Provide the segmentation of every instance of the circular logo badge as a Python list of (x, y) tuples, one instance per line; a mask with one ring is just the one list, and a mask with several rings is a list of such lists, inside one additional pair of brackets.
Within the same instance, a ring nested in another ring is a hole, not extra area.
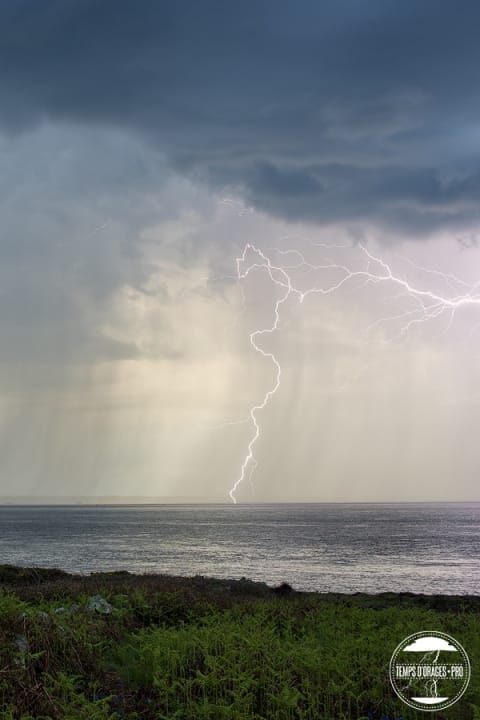
[(402, 701), (412, 708), (424, 711), (438, 711), (448, 708), (459, 700), (469, 684), (471, 671), (469, 659), (462, 645), (452, 637), (444, 633), (433, 631), (422, 631), (409, 636), (398, 645), (391, 658), (389, 669), (390, 681), (395, 692)]

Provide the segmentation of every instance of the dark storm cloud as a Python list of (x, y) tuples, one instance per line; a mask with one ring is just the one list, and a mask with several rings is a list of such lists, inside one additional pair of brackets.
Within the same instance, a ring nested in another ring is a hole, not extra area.
[(139, 133), (167, 154), (173, 167), (206, 178), (216, 186), (233, 185), (243, 189), (250, 201), (274, 214), (323, 222), (356, 219), (374, 220), (422, 231), (446, 224), (461, 225), (478, 220), (479, 176), (480, 47), (478, 40), (480, 5), (475, 2), (392, 2), (388, 0), (313, 2), (229, 2), (90, 0), (4, 0), (0, 8), (0, 119), (5, 132), (16, 133), (45, 119), (116, 126)]
[[(78, 363), (136, 358), (141, 354), (134, 338), (123, 332), (124, 337), (117, 337), (125, 321), (116, 308), (115, 299), (120, 291), (142, 291), (155, 269), (142, 253), (141, 231), (147, 226), (176, 217), (175, 191), (168, 188), (169, 173), (158, 158), (145, 153), (144, 144), (122, 133), (92, 128), (55, 128), (47, 126), (7, 142), (0, 139), (0, 217), (0, 325), (2, 332), (0, 363), (18, 361), (22, 363)], [(165, 337), (162, 352), (166, 356), (173, 354), (165, 330), (160, 329)]]

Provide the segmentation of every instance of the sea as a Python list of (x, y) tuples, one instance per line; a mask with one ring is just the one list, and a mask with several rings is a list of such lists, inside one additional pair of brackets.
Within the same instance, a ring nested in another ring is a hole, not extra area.
[(133, 572), (239, 579), (243, 577), (275, 586), (285, 581), (298, 590), (350, 593), (408, 592), (434, 594), (480, 594), (480, 503), (328, 504), (95, 505), (43, 506), (0, 505), (0, 562), (25, 566), (54, 567), (81, 574), (122, 569)]

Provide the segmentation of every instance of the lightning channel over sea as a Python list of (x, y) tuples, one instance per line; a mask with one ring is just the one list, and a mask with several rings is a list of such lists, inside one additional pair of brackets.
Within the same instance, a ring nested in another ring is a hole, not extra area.
[[(261, 427), (260, 416), (280, 388), (282, 379), (282, 369), (279, 358), (270, 350), (266, 348), (264, 342), (268, 336), (280, 331), (283, 308), (290, 299), (296, 299), (301, 305), (309, 295), (330, 295), (349, 285), (355, 288), (382, 285), (392, 289), (391, 299), (408, 300), (410, 304), (406, 310), (377, 318), (367, 329), (380, 325), (386, 326), (390, 323), (400, 322), (400, 330), (396, 335), (389, 338), (386, 343), (406, 336), (413, 327), (446, 316), (450, 326), (458, 309), (468, 306), (480, 306), (480, 293), (477, 283), (471, 285), (453, 275), (415, 265), (407, 259), (407, 263), (426, 278), (434, 276), (445, 284), (446, 293), (416, 283), (393, 270), (391, 264), (369, 250), (364, 243), (350, 248), (351, 254), (358, 254), (360, 261), (357, 268), (343, 262), (337, 262), (328, 257), (320, 264), (310, 263), (299, 249), (261, 248), (248, 242), (236, 260), (236, 279), (240, 284), (253, 272), (263, 272), (278, 291), (272, 307), (272, 321), (264, 327), (256, 327), (249, 335), (250, 344), (256, 353), (270, 361), (272, 369), (272, 382), (261, 398), (250, 408), (248, 417), (237, 423), (251, 423), (252, 430), (238, 475), (228, 493), (232, 502), (236, 505), (238, 491), (247, 478), (252, 485), (252, 477), (258, 465), (255, 455), (255, 448), (261, 437)], [(349, 247), (309, 242), (313, 247), (332, 252)], [(303, 278), (311, 278), (307, 287), (299, 287), (295, 275), (299, 271)]]

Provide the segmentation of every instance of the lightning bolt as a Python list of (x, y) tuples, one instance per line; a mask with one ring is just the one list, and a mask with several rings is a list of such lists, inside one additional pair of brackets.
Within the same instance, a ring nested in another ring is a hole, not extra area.
[[(249, 442), (246, 455), (241, 467), (240, 475), (230, 490), (229, 495), (233, 503), (237, 502), (235, 492), (245, 478), (246, 473), (250, 465), (250, 481), (257, 464), (252, 451), (260, 435), (260, 427), (257, 420), (257, 413), (266, 407), (270, 399), (277, 391), (280, 386), (281, 378), (281, 365), (273, 353), (264, 350), (257, 344), (256, 339), (266, 334), (274, 332), (278, 327), (280, 320), (280, 308), (286, 301), (293, 290), (288, 273), (282, 268), (273, 266), (269, 258), (260, 250), (252, 245), (246, 244), (242, 256), (236, 259), (238, 280), (244, 279), (255, 268), (262, 268), (266, 269), (271, 280), (282, 287), (284, 293), (276, 300), (274, 308), (274, 320), (271, 327), (253, 331), (250, 335), (250, 342), (253, 348), (264, 357), (270, 359), (275, 369), (275, 382), (272, 388), (267, 391), (261, 403), (252, 407), (250, 411), (250, 416), (254, 429), (254, 433)], [(247, 255), (251, 251), (260, 261), (250, 263), (245, 269)], [(277, 270), (285, 281), (275, 279), (273, 274)]]
[[(440, 653), (438, 649), (437, 651), (431, 651), (427, 652), (417, 661), (417, 665), (429, 664), (433, 665), (437, 665)], [(438, 697), (438, 678), (430, 678), (424, 684), (426, 697)], [(418, 678), (410, 678), (407, 683), (400, 687), (403, 692), (408, 691), (416, 682)]]
[[(425, 683), (425, 687), (427, 696), (438, 697), (438, 680), (435, 676)], [(430, 661), (432, 665), (436, 665), (438, 662), (440, 651), (438, 649), (433, 657)]]
[[(233, 503), (237, 503), (236, 492), (247, 477), (250, 482), (258, 464), (254, 453), (255, 447), (261, 435), (259, 415), (267, 406), (280, 387), (282, 374), (281, 364), (275, 354), (263, 347), (262, 339), (276, 332), (281, 324), (281, 310), (290, 298), (296, 298), (302, 304), (307, 296), (314, 294), (329, 295), (350, 284), (354, 287), (376, 285), (389, 285), (398, 291), (390, 299), (407, 298), (411, 301), (411, 307), (403, 312), (379, 318), (367, 328), (367, 332), (377, 325), (385, 325), (393, 321), (401, 321), (400, 333), (384, 342), (391, 342), (406, 335), (414, 326), (447, 315), (449, 328), (457, 310), (465, 306), (480, 305), (480, 295), (477, 291), (478, 283), (471, 285), (453, 275), (417, 266), (407, 259), (411, 266), (425, 275), (439, 277), (445, 284), (447, 295), (417, 285), (393, 271), (389, 263), (374, 254), (364, 245), (357, 245), (362, 263), (359, 268), (355, 269), (327, 258), (323, 264), (309, 263), (298, 249), (259, 248), (248, 242), (240, 256), (236, 258), (236, 280), (241, 283), (254, 271), (263, 272), (279, 291), (273, 307), (273, 320), (267, 327), (256, 329), (249, 335), (250, 343), (255, 352), (271, 362), (273, 373), (273, 382), (260, 401), (250, 409), (248, 417), (238, 423), (251, 422), (252, 432), (238, 476), (228, 494)], [(295, 274), (299, 270), (304, 278), (313, 277), (308, 289), (300, 289), (295, 280)], [(312, 246), (326, 250), (342, 249), (349, 246), (310, 242)]]

